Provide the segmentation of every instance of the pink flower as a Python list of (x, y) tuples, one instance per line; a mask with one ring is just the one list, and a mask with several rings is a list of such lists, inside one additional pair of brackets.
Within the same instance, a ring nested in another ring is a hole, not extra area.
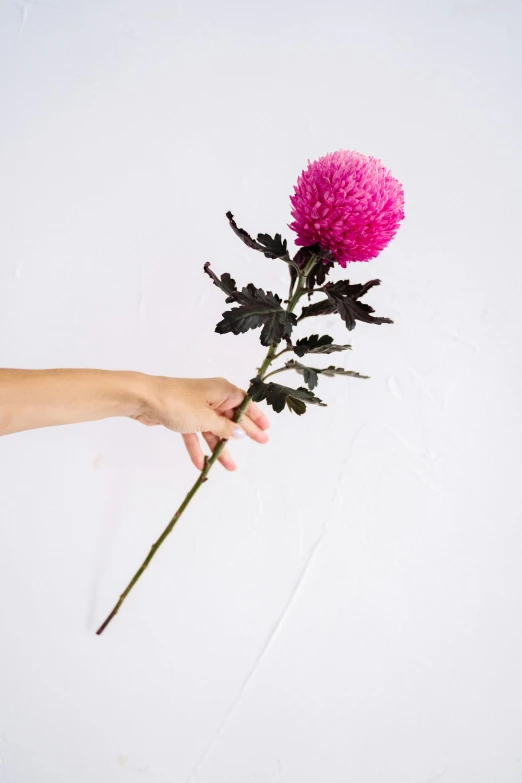
[(293, 222), (290, 226), (297, 234), (296, 244), (306, 246), (317, 244), (323, 249), (329, 250), (337, 262), (344, 267), (351, 261), (367, 261), (377, 256), (389, 243), (394, 236), (404, 216), (404, 195), (402, 186), (383, 165), (379, 160), (354, 151), (341, 150), (326, 155), (308, 165), (299, 178), (291, 197)]

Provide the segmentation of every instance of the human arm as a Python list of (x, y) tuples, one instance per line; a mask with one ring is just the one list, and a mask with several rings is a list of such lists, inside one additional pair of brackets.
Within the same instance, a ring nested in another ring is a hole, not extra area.
[[(49, 426), (92, 421), (118, 416), (129, 417), (147, 425), (160, 424), (183, 435), (186, 447), (194, 464), (201, 470), (204, 458), (197, 434), (201, 433), (212, 450), (221, 438), (232, 439), (247, 436), (260, 443), (269, 440), (264, 430), (268, 427), (268, 421), (255, 404), (250, 404), (240, 426), (230, 421), (246, 393), (222, 378), (200, 379), (172, 378), (133, 372), (81, 369), (26, 370), (0, 369), (0, 435)], [(219, 459), (227, 469), (234, 469), (235, 464), (226, 450)]]

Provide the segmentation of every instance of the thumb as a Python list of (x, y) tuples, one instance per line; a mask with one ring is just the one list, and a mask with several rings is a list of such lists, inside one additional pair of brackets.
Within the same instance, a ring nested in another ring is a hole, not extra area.
[(221, 439), (231, 440), (232, 439), (241, 439), (246, 437), (245, 431), (236, 423), (228, 419), (227, 417), (214, 414), (209, 424), (208, 428), (210, 431)]

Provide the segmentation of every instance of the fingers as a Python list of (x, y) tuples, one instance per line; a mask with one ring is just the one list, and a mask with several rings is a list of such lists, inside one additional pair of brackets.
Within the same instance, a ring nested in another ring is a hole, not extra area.
[(208, 417), (208, 426), (205, 427), (205, 431), (209, 431), (221, 439), (232, 440), (241, 439), (246, 436), (245, 428), (232, 421), (225, 416), (213, 412), (212, 415)]
[[(230, 419), (233, 419), (239, 406), (245, 397), (245, 392), (238, 390), (239, 396), (232, 397), (228, 397), (225, 403), (215, 410), (218, 414), (223, 415)], [(269, 428), (270, 424), (269, 420), (256, 403), (252, 401), (250, 401), (244, 415), (249, 417), (260, 429), (265, 430)]]
[[(218, 460), (227, 470), (234, 471), (237, 467), (237, 466), (227, 449), (224, 449)], [(212, 453), (220, 441), (220, 438), (209, 432), (202, 433), (205, 440)]]
[(261, 410), (255, 402), (251, 402), (246, 410), (246, 414), (261, 430), (265, 430), (270, 427), (270, 423), (267, 417)]
[(249, 415), (245, 415), (241, 420), (241, 426), (245, 431), (248, 436), (253, 440), (259, 443), (264, 443), (268, 442), (269, 438), (262, 428), (255, 423)]
[[(212, 452), (221, 440), (234, 440), (249, 437), (256, 442), (263, 444), (268, 441), (268, 436), (265, 431), (269, 426), (269, 421), (265, 415), (254, 402), (250, 402), (240, 423), (236, 423), (232, 420), (239, 406), (245, 398), (245, 392), (222, 379), (212, 379), (212, 383), (220, 386), (225, 393), (221, 402), (215, 407), (207, 401), (207, 414), (199, 419), (199, 424), (198, 428)], [(186, 447), (192, 462), (198, 470), (203, 470), (205, 459), (197, 433), (193, 432), (183, 436)], [(227, 470), (235, 470), (236, 464), (228, 452), (224, 450), (218, 459)]]
[[(198, 434), (183, 434), (183, 438), (187, 451), (192, 462), (197, 469), (201, 471), (204, 467), (204, 455), (199, 438)], [(232, 471), (236, 469), (237, 465), (227, 450), (225, 449), (220, 456), (218, 460), (227, 470)], [(212, 453), (221, 439), (209, 432), (204, 432), (203, 436)]]
[(204, 466), (204, 455), (199, 438), (197, 434), (191, 433), (193, 434), (184, 434), (182, 435), (187, 451), (192, 462), (197, 469), (201, 471)]
[[(246, 410), (245, 415), (254, 421), (254, 422), (260, 429), (264, 430), (269, 429), (270, 425), (269, 419), (264, 415), (256, 404), (252, 402)], [(235, 418), (236, 410), (234, 409), (227, 409), (221, 414), (231, 420)]]
[[(226, 398), (221, 404), (214, 408), (219, 413), (224, 413), (228, 416), (230, 411), (235, 411), (242, 403), (246, 395), (245, 391), (231, 384), (224, 379), (218, 379), (219, 383), (226, 387)], [(269, 420), (256, 403), (251, 401), (246, 410), (246, 415), (250, 417), (258, 427), (264, 430), (269, 427)]]
[[(209, 420), (208, 430), (221, 438), (229, 440), (244, 438), (245, 434), (258, 443), (265, 443), (269, 440), (268, 436), (258, 424), (254, 422), (250, 415), (245, 415), (239, 424), (232, 421), (228, 418), (228, 410), (226, 415), (222, 415), (215, 413)], [(261, 423), (266, 426), (267, 423), (261, 413), (254, 408), (253, 413)]]

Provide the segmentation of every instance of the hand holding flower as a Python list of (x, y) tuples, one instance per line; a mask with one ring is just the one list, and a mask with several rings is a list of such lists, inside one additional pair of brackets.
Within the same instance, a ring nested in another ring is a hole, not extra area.
[[(222, 439), (229, 440), (242, 438), (246, 435), (258, 443), (265, 443), (269, 440), (265, 431), (269, 426), (268, 419), (254, 402), (249, 402), (240, 425), (233, 421), (236, 411), (245, 399), (246, 393), (223, 378), (196, 379), (144, 376), (142, 399), (132, 418), (147, 426), (161, 425), (182, 434), (186, 448), (193, 463), (198, 470), (204, 470), (204, 455), (198, 433), (203, 437), (212, 452)], [(225, 448), (221, 453), (218, 461), (228, 470), (235, 470), (236, 464)]]

